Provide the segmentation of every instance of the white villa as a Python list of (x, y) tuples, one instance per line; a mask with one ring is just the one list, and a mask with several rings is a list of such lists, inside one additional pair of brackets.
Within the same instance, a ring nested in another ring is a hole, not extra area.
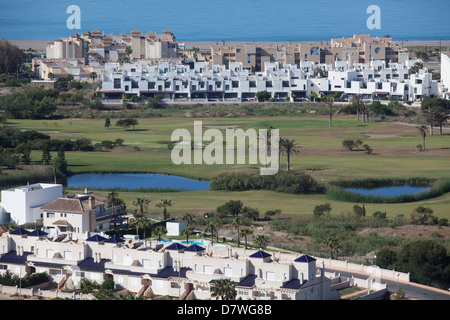
[(25, 224), (42, 218), (42, 211), (41, 206), (46, 204), (61, 197), (63, 188), (61, 184), (36, 183), (34, 184), (7, 189), (1, 191), (1, 199), (2, 199), (0, 211), (0, 223), (12, 221), (18, 224)]
[(364, 99), (377, 99), (385, 97), (394, 97), (414, 101), (424, 95), (432, 97), (438, 95), (438, 82), (432, 79), (432, 75), (424, 67), (416, 74), (408, 75), (408, 70), (417, 61), (407, 60), (403, 63), (392, 63), (387, 65), (384, 60), (372, 60), (369, 65), (362, 63), (350, 67), (346, 61), (336, 61), (335, 66), (306, 61), (302, 61), (297, 65), (286, 64), (282, 66), (277, 62), (266, 62), (264, 72), (251, 73), (248, 68), (244, 68), (241, 62), (229, 62), (228, 69), (223, 65), (209, 65), (204, 62), (196, 62), (190, 65), (161, 62), (156, 65), (142, 63), (129, 63), (121, 65), (117, 63), (107, 63), (101, 77), (103, 99), (119, 99), (123, 97), (129, 98), (133, 96), (148, 97), (159, 95), (166, 99), (174, 101), (198, 100), (205, 101), (255, 101), (257, 92), (268, 91), (274, 99), (286, 101), (295, 101), (311, 97), (314, 91), (319, 97), (337, 92), (344, 101), (359, 93)]

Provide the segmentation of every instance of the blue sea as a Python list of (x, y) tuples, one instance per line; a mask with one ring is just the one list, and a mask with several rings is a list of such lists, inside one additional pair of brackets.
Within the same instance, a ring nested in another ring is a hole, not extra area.
[[(53, 40), (69, 36), (75, 32), (80, 33), (97, 29), (108, 34), (130, 33), (134, 28), (146, 33), (151, 30), (160, 33), (167, 28), (173, 32), (179, 41), (253, 41), (257, 42), (272, 41), (328, 41), (332, 38), (345, 37), (358, 33), (380, 36), (391, 34), (396, 41), (411, 40), (450, 40), (450, 0), (340, 0), (223, 0), (135, 0), (131, 1), (105, 0), (0, 0), (0, 38), (15, 40)], [(381, 29), (368, 29), (366, 22), (371, 15), (366, 12), (370, 5), (378, 5), (381, 13)], [(70, 5), (77, 5), (80, 9), (81, 29), (68, 29), (66, 22), (72, 13), (65, 13)]]

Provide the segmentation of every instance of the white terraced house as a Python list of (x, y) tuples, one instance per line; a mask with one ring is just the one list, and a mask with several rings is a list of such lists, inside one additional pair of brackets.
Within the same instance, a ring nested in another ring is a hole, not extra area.
[(113, 279), (117, 290), (126, 289), (138, 296), (152, 297), (165, 296), (175, 297), (185, 300), (199, 300), (210, 299), (215, 280), (227, 277), (236, 283), (237, 299), (250, 300), (324, 300), (339, 299), (340, 295), (336, 290), (331, 288), (331, 280), (324, 276), (324, 270), (316, 269), (316, 259), (307, 255), (281, 254), (270, 254), (262, 250), (248, 250), (232, 248), (227, 246), (203, 246), (195, 244), (186, 246), (178, 242), (168, 243), (152, 241), (127, 240), (95, 234), (85, 239), (70, 239), (59, 241), (50, 239), (46, 233), (40, 230), (31, 230), (18, 229), (0, 236), (0, 273), (10, 271), (16, 276), (28, 276), (34, 273), (47, 272), (60, 290), (78, 288), (83, 277), (100, 284), (106, 279)]
[(170, 101), (213, 101), (217, 100), (248, 101), (255, 101), (257, 92), (268, 91), (274, 99), (286, 101), (300, 101), (311, 97), (314, 91), (319, 97), (337, 92), (342, 100), (347, 100), (356, 95), (360, 95), (365, 99), (376, 99), (391, 97), (413, 101), (417, 100), (423, 95), (433, 97), (438, 95), (438, 82), (432, 79), (432, 75), (424, 68), (412, 75), (407, 72), (416, 61), (408, 60), (403, 63), (392, 63), (388, 65), (384, 60), (372, 60), (370, 65), (355, 63), (350, 67), (347, 61), (336, 61), (335, 66), (305, 61), (301, 61), (298, 65), (285, 64), (281, 68), (278, 62), (265, 62), (265, 72), (257, 72), (253, 74), (239, 62), (230, 62), (227, 68), (222, 65), (209, 65), (204, 62), (197, 62), (192, 65), (172, 64), (168, 62), (161, 62), (157, 65), (138, 63), (123, 64), (113, 63), (106, 64), (102, 77), (102, 95), (105, 100), (137, 97), (152, 97), (158, 95)]

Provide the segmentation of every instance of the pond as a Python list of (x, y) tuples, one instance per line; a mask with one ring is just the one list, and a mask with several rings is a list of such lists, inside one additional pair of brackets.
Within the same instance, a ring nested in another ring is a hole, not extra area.
[(140, 188), (171, 189), (188, 191), (201, 190), (209, 190), (209, 181), (203, 181), (176, 176), (170, 175), (145, 173), (125, 174), (107, 173), (109, 174), (78, 174), (67, 177), (65, 185), (70, 188), (114, 188), (121, 188), (130, 190)]
[(432, 186), (413, 186), (406, 184), (398, 186), (388, 186), (373, 188), (353, 188), (347, 187), (343, 189), (355, 193), (363, 195), (372, 196), (389, 197), (393, 197), (403, 195), (417, 194), (423, 192), (430, 190)]

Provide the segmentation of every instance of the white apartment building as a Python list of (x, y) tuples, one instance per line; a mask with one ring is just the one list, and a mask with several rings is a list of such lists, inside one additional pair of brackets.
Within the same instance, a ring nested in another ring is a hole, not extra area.
[(301, 61), (299, 65), (291, 65), (287, 64), (280, 67), (278, 62), (265, 62), (265, 71), (253, 74), (239, 62), (230, 62), (228, 67), (217, 65), (210, 66), (203, 62), (197, 62), (192, 66), (162, 62), (157, 65), (151, 65), (143, 63), (119, 64), (106, 64), (102, 78), (102, 91), (104, 99), (119, 99), (123, 96), (129, 98), (134, 95), (148, 97), (159, 95), (165, 99), (174, 100), (216, 100), (255, 101), (257, 92), (264, 91), (270, 92), (272, 97), (277, 100), (290, 101), (311, 97), (314, 91), (319, 97), (335, 92), (339, 93), (342, 99), (346, 100), (357, 94), (362, 95), (366, 99), (378, 99), (384, 97), (394, 97), (413, 101), (419, 99), (423, 95), (434, 97), (438, 95), (438, 83), (432, 79), (432, 74), (423, 69), (416, 74), (407, 74), (414, 61), (408, 60), (404, 64), (394, 63), (387, 66), (385, 60), (373, 60), (369, 66), (365, 64), (355, 64), (350, 68), (346, 61), (336, 62), (336, 68), (328, 65), (305, 61)]
[(15, 275), (29, 275), (33, 273), (47, 272), (60, 289), (76, 289), (82, 277), (100, 283), (109, 278), (113, 279), (117, 290), (126, 289), (139, 296), (152, 297), (165, 296), (178, 297), (183, 300), (210, 299), (215, 279), (228, 278), (236, 283), (237, 299), (250, 300), (326, 300), (339, 299), (339, 293), (330, 287), (332, 281), (324, 275), (324, 270), (317, 270), (315, 258), (306, 255), (290, 254), (273, 254), (260, 250), (237, 249), (226, 246), (221, 247), (192, 245), (186, 246), (176, 242), (163, 245), (154, 241), (132, 241), (98, 235), (91, 236), (85, 239), (56, 241), (38, 230), (31, 231), (19, 229), (0, 236), (0, 272), (10, 271)]
[(1, 191), (0, 223), (12, 221), (18, 224), (25, 224), (42, 218), (42, 206), (61, 197), (63, 188), (61, 184), (38, 183), (4, 190)]
[(446, 52), (448, 53), (442, 53), (441, 56), (441, 84), (439, 89), (440, 95), (443, 98), (450, 100), (450, 52)]

